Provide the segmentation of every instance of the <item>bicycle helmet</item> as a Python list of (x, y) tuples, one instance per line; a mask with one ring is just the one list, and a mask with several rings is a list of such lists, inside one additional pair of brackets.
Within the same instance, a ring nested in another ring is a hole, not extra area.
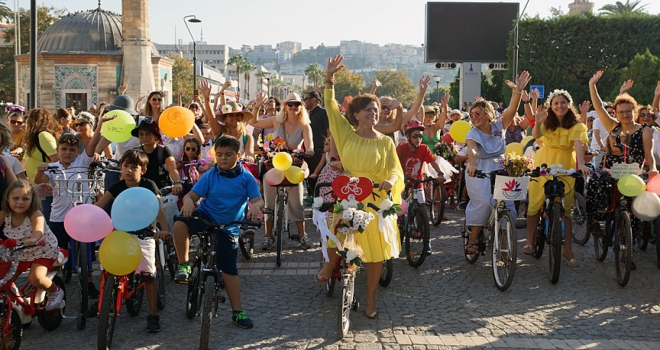
[(407, 136), (411, 131), (419, 130), (424, 131), (425, 127), (420, 121), (416, 120), (411, 120), (406, 124), (404, 129)]

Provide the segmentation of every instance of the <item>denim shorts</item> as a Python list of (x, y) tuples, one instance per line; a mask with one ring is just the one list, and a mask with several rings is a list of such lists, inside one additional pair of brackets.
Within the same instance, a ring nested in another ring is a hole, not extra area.
[[(239, 237), (226, 231), (219, 231), (216, 236), (217, 240), (216, 245), (216, 252), (217, 268), (228, 275), (238, 275), (237, 263), (238, 245), (238, 241)], [(198, 233), (203, 231), (206, 227), (199, 221), (191, 221), (186, 223), (190, 233)], [(213, 222), (213, 220), (204, 213), (196, 210), (190, 215), (197, 217)]]

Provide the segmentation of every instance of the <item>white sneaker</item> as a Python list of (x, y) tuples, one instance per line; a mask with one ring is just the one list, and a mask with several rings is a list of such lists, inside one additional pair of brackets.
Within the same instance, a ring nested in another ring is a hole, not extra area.
[(46, 311), (50, 311), (61, 308), (64, 306), (64, 295), (65, 297), (64, 291), (60, 288), (58, 287), (57, 291), (49, 294), (48, 296), (48, 300), (45, 309)]
[(275, 243), (273, 239), (267, 236), (266, 235), (264, 242), (263, 247), (262, 245), (262, 250), (266, 251), (272, 249), (272, 248), (274, 244)]
[(304, 249), (305, 250), (309, 249), (311, 247), (309, 243), (309, 241), (307, 235), (301, 237), (299, 241), (300, 241), (300, 248)]

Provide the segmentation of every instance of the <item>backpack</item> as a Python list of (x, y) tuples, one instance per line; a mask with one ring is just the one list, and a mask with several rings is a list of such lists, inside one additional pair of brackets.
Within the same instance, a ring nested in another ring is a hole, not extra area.
[[(168, 170), (165, 161), (164, 152), (164, 148), (165, 146), (158, 144), (156, 146), (157, 157), (160, 165), (167, 173)], [(144, 149), (142, 145), (138, 148), (144, 151)]]

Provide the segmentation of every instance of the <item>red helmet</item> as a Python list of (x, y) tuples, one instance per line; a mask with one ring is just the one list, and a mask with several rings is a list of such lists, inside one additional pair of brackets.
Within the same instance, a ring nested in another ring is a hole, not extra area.
[(407, 136), (411, 131), (419, 130), (424, 131), (425, 127), (420, 121), (416, 120), (411, 120), (406, 124), (404, 129)]

